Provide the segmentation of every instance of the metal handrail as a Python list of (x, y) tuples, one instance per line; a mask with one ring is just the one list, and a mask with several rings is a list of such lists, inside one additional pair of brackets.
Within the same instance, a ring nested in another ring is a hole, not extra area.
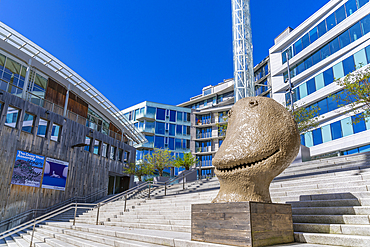
[(67, 204), (73, 202), (81, 201), (85, 201), (85, 202), (101, 193), (106, 192), (107, 188), (102, 189), (94, 192), (84, 197), (76, 197), (70, 198), (66, 200), (56, 204), (48, 208), (44, 209), (31, 209), (12, 217), (0, 222), (0, 227), (4, 226), (4, 225), (13, 223), (13, 222), (29, 215), (36, 212), (41, 211), (46, 213), (54, 210), (57, 208), (62, 207)]
[[(128, 194), (134, 192), (138, 192), (138, 190), (148, 187), (148, 198), (150, 198), (150, 192), (151, 194), (150, 185), (158, 187), (164, 186), (159, 184), (154, 184), (150, 181), (138, 185), (128, 190), (118, 194), (101, 202), (97, 203), (71, 203), (55, 210), (47, 213), (15, 227), (4, 232), (0, 234), (0, 240), (17, 233), (32, 226), (33, 226), (32, 237), (35, 230), (35, 225), (43, 222), (47, 220), (63, 213), (69, 210), (73, 209), (75, 210), (74, 215), (73, 225), (75, 225), (76, 217), (76, 213), (78, 208), (84, 208), (86, 209), (97, 208), (97, 212), (96, 225), (100, 224), (99, 223), (99, 215), (100, 207), (105, 205), (111, 202), (113, 202), (119, 199), (124, 198), (124, 212), (126, 212), (127, 198)], [(166, 194), (166, 189), (167, 185), (172, 183), (180, 179), (183, 179), (183, 189), (185, 189), (185, 178), (197, 170), (193, 169), (187, 174), (183, 173), (173, 178), (168, 181), (164, 182), (165, 190), (165, 196)], [(32, 243), (32, 238), (31, 236), (31, 245)], [(81, 204), (83, 206), (77, 206)]]

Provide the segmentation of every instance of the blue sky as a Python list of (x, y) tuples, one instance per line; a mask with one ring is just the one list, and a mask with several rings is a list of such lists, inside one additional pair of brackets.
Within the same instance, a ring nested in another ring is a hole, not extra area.
[[(233, 76), (232, 50), (231, 0), (143, 0), (139, 1), (121, 0), (95, 1), (47, 0), (28, 1), (24, 0), (0, 0), (0, 20), (25, 36), (55, 56), (83, 77), (100, 91), (120, 109), (128, 107), (146, 100), (169, 104), (177, 104), (187, 101), (190, 97), (200, 94), (203, 87), (216, 84)], [(302, 1), (272, 0), (259, 1), (251, 0), (252, 29), (254, 48), (254, 65), (264, 59), (277, 36), (289, 26), (296, 27), (321, 7), (329, 0)]]

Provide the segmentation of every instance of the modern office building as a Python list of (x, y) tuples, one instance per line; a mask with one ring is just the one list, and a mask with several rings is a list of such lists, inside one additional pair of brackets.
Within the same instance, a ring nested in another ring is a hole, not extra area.
[[(120, 111), (121, 113), (144, 135), (148, 142), (135, 145), (136, 150), (136, 161), (139, 162), (144, 158), (144, 156), (153, 152), (154, 148), (170, 150), (174, 156), (178, 156), (183, 157), (184, 153), (190, 152), (190, 129), (191, 125), (190, 120), (191, 109), (164, 104), (146, 101)], [(175, 168), (171, 174), (170, 168), (163, 171), (168, 175), (176, 175), (183, 169)]]
[[(227, 116), (228, 112), (234, 104), (234, 79), (228, 79), (214, 86), (207, 86), (202, 89), (202, 94), (193, 97), (188, 101), (178, 105), (182, 107), (191, 108), (192, 110), (191, 124), (193, 129), (191, 137), (191, 150), (198, 160), (197, 166), (199, 170), (198, 175), (205, 176), (213, 176), (213, 172), (212, 159), (224, 140), (227, 126)], [(268, 57), (254, 67), (255, 89), (255, 94), (259, 96), (270, 97), (271, 89), (269, 69), (269, 59)]]
[(370, 122), (364, 121), (354, 124), (352, 120), (355, 113), (351, 112), (347, 113), (349, 108), (345, 106), (341, 107), (341, 102), (337, 102), (330, 96), (343, 90), (335, 81), (354, 71), (364, 69), (370, 62), (370, 5), (368, 0), (331, 0), (295, 29), (288, 28), (280, 36), (275, 39), (275, 45), (269, 50), (270, 56), (272, 90), (273, 98), (283, 104), (290, 105), (290, 97), (286, 92), (289, 85), (284, 82), (288, 76), (286, 53), (288, 53), (291, 79), (294, 86), (293, 102), (301, 107), (309, 107), (315, 105), (319, 107), (319, 112), (321, 116), (319, 127), (301, 135), (301, 143), (310, 148), (311, 157), (315, 158), (337, 154), (347, 154), (366, 151), (370, 151)]
[(133, 182), (133, 177), (123, 173), (125, 163), (134, 161), (136, 153), (130, 143), (145, 143), (145, 137), (134, 128), (124, 116), (115, 117), (119, 111), (112, 103), (88, 82), (55, 57), (11, 28), (0, 22), (0, 179), (0, 221), (37, 207), (42, 209), (67, 200), (75, 196), (82, 197), (94, 194), (97, 198), (128, 189)]

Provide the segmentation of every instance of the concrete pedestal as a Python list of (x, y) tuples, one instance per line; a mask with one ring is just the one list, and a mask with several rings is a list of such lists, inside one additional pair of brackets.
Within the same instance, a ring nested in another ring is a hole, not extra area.
[(255, 247), (260, 246), (264, 246), (294, 242), (291, 204), (274, 204), (254, 202), (232, 202), (230, 203), (220, 203), (198, 204), (193, 204), (191, 211), (191, 240), (213, 243)]

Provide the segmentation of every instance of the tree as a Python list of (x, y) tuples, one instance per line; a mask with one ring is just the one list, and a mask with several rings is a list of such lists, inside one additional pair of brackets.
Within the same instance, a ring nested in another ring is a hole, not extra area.
[(184, 170), (189, 170), (190, 168), (191, 167), (195, 165), (197, 161), (197, 158), (192, 155), (191, 152), (187, 152), (189, 153), (184, 153), (184, 157), (182, 158), (178, 156), (174, 162), (174, 165), (177, 167), (183, 167), (186, 169)]
[(172, 153), (167, 149), (155, 149), (153, 153), (152, 154), (148, 154), (144, 156), (144, 162), (151, 165), (152, 167), (158, 171), (159, 175), (159, 176), (163, 176), (163, 170), (167, 168), (175, 166), (174, 165), (174, 159)]
[(127, 174), (133, 175), (137, 177), (141, 183), (142, 179), (142, 176), (149, 175), (153, 175), (154, 170), (152, 166), (146, 162), (144, 161), (140, 163), (136, 165), (135, 163), (131, 163), (127, 165), (129, 166), (125, 168), (123, 172)]
[(318, 126), (319, 126), (319, 119), (320, 117), (319, 112), (320, 108), (319, 107), (315, 105), (309, 107), (298, 107), (295, 105), (294, 107), (295, 109), (293, 113), (288, 109), (292, 114), (295, 121), (296, 121), (298, 128), (299, 133), (303, 133)]
[(365, 68), (367, 69), (362, 70), (358, 70), (347, 75), (342, 79), (336, 80), (336, 82), (339, 86), (343, 87), (343, 90), (331, 96), (336, 101), (339, 108), (346, 105), (349, 109), (348, 112), (358, 114), (353, 117), (353, 122), (357, 123), (364, 119), (370, 118), (370, 85), (369, 81), (370, 75), (370, 67)]
[(219, 123), (217, 123), (218, 130), (219, 134), (219, 136), (223, 136), (224, 137), (226, 136), (226, 132), (228, 125), (228, 113), (226, 112), (221, 112), (223, 113), (219, 113)]

